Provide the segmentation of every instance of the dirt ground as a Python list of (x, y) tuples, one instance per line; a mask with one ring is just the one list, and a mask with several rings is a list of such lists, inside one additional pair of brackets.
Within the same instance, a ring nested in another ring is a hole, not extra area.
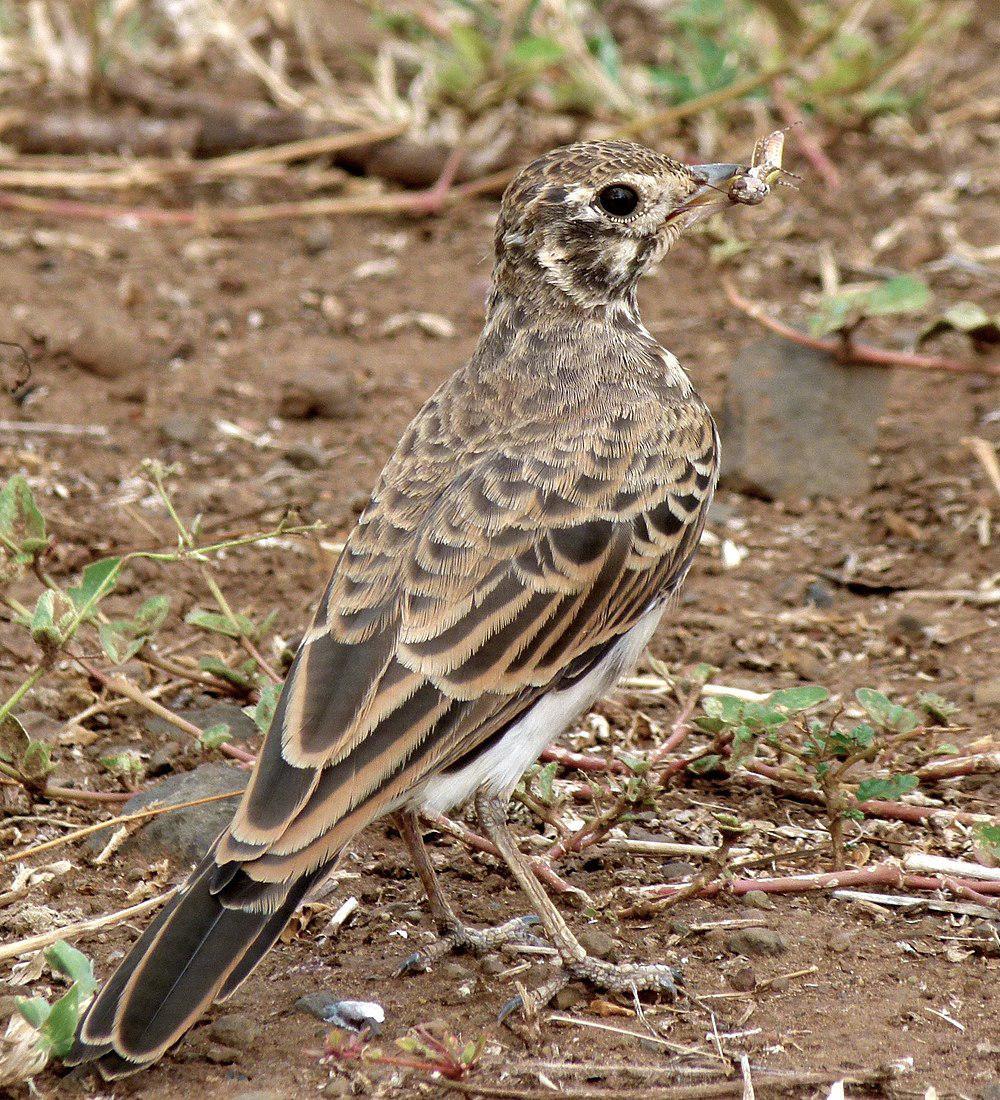
[[(322, 223), (250, 227), (208, 237), (193, 229), (57, 224), (8, 213), (0, 226), (0, 336), (31, 348), (35, 391), (5, 419), (106, 426), (104, 439), (0, 434), (0, 472), (29, 474), (57, 537), (48, 568), (61, 579), (94, 557), (172, 542), (168, 520), (135, 476), (143, 457), (177, 463), (176, 506), (218, 534), (265, 528), (290, 503), (305, 521), (326, 520), (331, 544), (347, 533), (378, 471), (417, 406), (473, 348), (482, 322), (496, 203), (481, 199), (427, 221), (353, 217)], [(48, 1072), (36, 1082), (42, 1095), (144, 1097), (349, 1095), (445, 1095), (446, 1084), (396, 1067), (320, 1061), (326, 1026), (293, 1008), (297, 997), (320, 990), (384, 1005), (384, 1050), (410, 1026), (433, 1021), (466, 1039), (489, 1037), (475, 1079), (495, 1083), (513, 1062), (537, 1066), (519, 1088), (629, 1089), (720, 1080), (734, 1051), (773, 1071), (864, 1074), (897, 1065), (892, 1082), (847, 1089), (849, 1094), (1000, 1096), (1000, 948), (995, 923), (847, 904), (824, 895), (775, 896), (772, 909), (750, 908), (738, 898), (692, 899), (654, 918), (616, 919), (621, 887), (670, 877), (661, 860), (603, 847), (561, 865), (568, 880), (593, 895), (622, 956), (669, 960), (682, 967), (691, 999), (650, 1011), (649, 1024), (689, 1056), (647, 1039), (543, 1020), (535, 1037), (497, 1025), (497, 1010), (515, 991), (513, 978), (463, 957), (418, 977), (391, 978), (394, 963), (430, 935), (419, 886), (393, 830), (380, 824), (357, 843), (331, 903), (356, 895), (360, 908), (338, 935), (317, 946), (314, 928), (277, 947), (234, 998), (208, 1018), (238, 1017), (243, 1035), (234, 1061), (203, 1024), (149, 1073), (102, 1089), (87, 1074)], [(998, 709), (974, 693), (997, 673), (997, 608), (907, 598), (905, 589), (970, 589), (999, 569), (995, 531), (981, 537), (992, 490), (962, 436), (998, 439), (997, 388), (983, 376), (894, 370), (878, 430), (873, 489), (842, 500), (771, 502), (721, 489), (709, 529), (748, 551), (728, 568), (716, 543), (697, 558), (680, 605), (655, 638), (651, 651), (672, 670), (710, 661), (720, 683), (764, 691), (816, 681), (845, 696), (864, 684), (904, 699), (929, 688), (960, 704), (959, 745), (996, 733)], [(816, 291), (823, 248), (852, 279), (890, 268), (920, 273), (943, 304), (968, 297), (995, 311), (1000, 303), (996, 269), (954, 258), (995, 242), (997, 121), (939, 124), (930, 110), (920, 119), (842, 135), (830, 149), (848, 184), (834, 196), (809, 179), (764, 209), (734, 212), (727, 221), (751, 245), (731, 267), (744, 292), (789, 317), (804, 290)], [(726, 301), (704, 234), (680, 242), (640, 294), (647, 325), (678, 356), (714, 409), (720, 407), (730, 362), (760, 330)], [(705, 808), (728, 808), (757, 823), (775, 848), (825, 837), (813, 810), (735, 777), (676, 781), (641, 827), (664, 840), (699, 841)], [(292, 638), (309, 616), (334, 555), (305, 540), (228, 553), (215, 575), (233, 606), (278, 612), (277, 633)], [(523, 910), (522, 900), (497, 862), (439, 837), (431, 848), (454, 899), (473, 922), (493, 924)], [(82, 866), (44, 901), (75, 919), (120, 908), (141, 869), (122, 859), (100, 868)], [(168, 589), (174, 602), (166, 642), (191, 636), (182, 615), (205, 599), (197, 575), (181, 568), (139, 563), (110, 608)], [(124, 370), (112, 379), (80, 369), (59, 347), (70, 328), (90, 317), (116, 318), (124, 335)], [(136, 712), (122, 711), (92, 743), (57, 755), (57, 780), (94, 779), (110, 744), (152, 749)], [(278, 415), (285, 385), (318, 367), (342, 378), (342, 417), (301, 420)], [(929, 830), (869, 820), (861, 825), (874, 859), (937, 843)], [(782, 933), (783, 953), (748, 960), (733, 950), (723, 921), (749, 918)], [(933, 790), (948, 806), (997, 813), (1000, 782), (992, 776)], [(83, 680), (67, 671), (64, 685), (36, 691), (30, 707), (63, 720), (89, 700)], [(102, 978), (138, 930), (127, 924), (82, 942)], [(669, 723), (675, 705), (621, 692), (603, 711), (617, 727), (638, 710)], [(32, 654), (24, 634), (5, 629), (0, 676), (6, 691)], [(956, 80), (982, 70), (999, 44), (987, 35), (956, 58)], [(629, 1007), (610, 1017), (581, 995), (577, 1017), (642, 1032)], [(893, 318), (871, 327), (871, 340), (902, 347), (914, 323)], [(448, 319), (435, 335), (395, 319), (414, 310)], [(750, 127), (729, 134), (718, 158), (746, 151)], [(52, 834), (26, 820), (17, 832), (21, 843)], [(733, 975), (750, 966), (757, 989), (740, 993)], [(787, 873), (828, 867), (819, 856), (797, 860)], [(26, 813), (17, 795), (1, 789), (7, 815)], [(758, 1096), (777, 1090), (776, 1078), (759, 1077)], [(943, 110), (956, 106), (946, 87), (935, 93)], [(583, 1077), (553, 1064), (590, 1063)], [(532, 987), (545, 969), (515, 975)], [(63, 808), (71, 821), (88, 821), (87, 811)], [(941, 349), (972, 357), (957, 339)], [(178, 748), (176, 768), (196, 762)], [(565, 906), (578, 929), (588, 917)], [(27, 992), (14, 979), (0, 993)]]

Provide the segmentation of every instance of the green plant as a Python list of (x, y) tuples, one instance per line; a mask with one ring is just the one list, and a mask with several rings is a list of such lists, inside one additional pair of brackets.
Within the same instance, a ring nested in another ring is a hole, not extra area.
[(829, 690), (817, 684), (773, 692), (764, 702), (748, 702), (726, 694), (705, 699), (696, 726), (716, 739), (718, 750), (699, 759), (694, 770), (708, 770), (721, 766), (731, 772), (745, 767), (816, 794), (824, 806), (836, 867), (844, 866), (844, 821), (862, 819), (866, 801), (897, 799), (918, 787), (918, 779), (907, 766), (899, 767), (901, 749), (914, 741), (930, 742), (932, 726), (946, 722), (951, 708), (937, 696), (922, 695), (918, 702), (930, 721), (923, 720), (916, 710), (898, 704), (872, 688), (858, 688), (854, 697), (866, 716), (862, 721), (845, 720), (842, 706), (825, 715), (819, 710), (832, 699)]
[[(39, 655), (10, 695), (0, 703), (0, 774), (20, 784), (35, 797), (50, 793), (49, 777), (53, 769), (50, 744), (31, 739), (15, 713), (24, 699), (41, 680), (52, 673), (59, 658), (69, 657), (88, 673), (135, 701), (152, 706), (140, 689), (98, 670), (76, 645), (77, 637), (84, 630), (114, 669), (136, 658), (154, 667), (195, 679), (194, 671), (166, 662), (150, 650), (150, 644), (168, 619), (171, 604), (165, 595), (147, 597), (132, 614), (109, 617), (102, 608), (133, 561), (140, 559), (197, 569), (219, 611), (192, 611), (186, 621), (212, 634), (238, 642), (248, 656), (239, 664), (215, 655), (204, 658), (198, 672), (206, 683), (251, 694), (259, 690), (261, 673), (271, 682), (279, 679), (256, 648), (274, 623), (274, 612), (257, 622), (248, 614), (233, 611), (208, 568), (214, 555), (222, 551), (248, 546), (279, 534), (292, 534), (316, 529), (282, 522), (271, 531), (215, 542), (201, 542), (197, 523), (184, 524), (165, 485), (171, 470), (157, 463), (145, 463), (144, 470), (178, 532), (177, 547), (169, 551), (139, 551), (101, 559), (84, 566), (75, 585), (60, 583), (45, 570), (51, 537), (27, 479), (15, 474), (0, 489), (0, 588), (8, 589), (13, 581), (35, 579), (38, 593), (27, 603), (6, 591), (1, 597), (11, 621), (28, 633)], [(103, 759), (104, 767), (132, 788), (143, 778), (142, 759), (131, 751)], [(199, 741), (204, 750), (220, 748), (229, 738), (229, 729), (222, 725), (200, 732)], [(273, 708), (272, 696), (264, 705)]]
[(44, 951), (44, 957), (54, 973), (73, 983), (64, 995), (51, 1004), (42, 997), (17, 998), (16, 1007), (22, 1018), (38, 1032), (37, 1048), (47, 1057), (63, 1057), (69, 1052), (82, 1011), (96, 987), (91, 963), (81, 952), (60, 940)]
[(815, 336), (824, 336), (832, 333), (851, 334), (866, 318), (896, 314), (917, 314), (925, 310), (931, 300), (931, 292), (923, 281), (912, 275), (900, 275), (875, 284), (849, 287), (824, 296), (820, 301), (817, 310), (810, 320), (810, 332)]

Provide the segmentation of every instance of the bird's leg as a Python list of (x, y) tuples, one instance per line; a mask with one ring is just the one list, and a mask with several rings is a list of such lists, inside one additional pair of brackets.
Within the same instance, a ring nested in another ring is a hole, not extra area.
[(427, 897), (431, 915), (440, 933), (440, 938), (426, 949), (404, 958), (396, 974), (425, 970), (440, 957), (452, 951), (467, 950), (482, 954), (509, 942), (540, 942), (528, 931), (539, 919), (533, 916), (519, 917), (492, 928), (480, 930), (468, 927), (459, 918), (443, 890), (422, 837), (416, 815), (413, 811), (406, 810), (396, 813), (395, 819)]
[(679, 973), (666, 964), (610, 963), (588, 955), (534, 874), (524, 855), (519, 850), (507, 824), (506, 801), (481, 789), (476, 797), (476, 809), (480, 826), (496, 847), (523, 891), (530, 900), (549, 939), (558, 952), (564, 972), (532, 993), (530, 1007), (517, 997), (504, 1008), (501, 1019), (518, 1008), (541, 1007), (572, 979), (583, 980), (599, 988), (619, 993), (652, 990), (674, 997)]

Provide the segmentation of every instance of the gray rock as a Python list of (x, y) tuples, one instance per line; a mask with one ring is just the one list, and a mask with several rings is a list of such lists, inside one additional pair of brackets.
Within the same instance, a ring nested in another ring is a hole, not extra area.
[(571, 985), (569, 985), (559, 990), (556, 994), (554, 1000), (555, 1006), (561, 1011), (565, 1011), (581, 1005), (587, 1003), (587, 997), (583, 990)]
[[(176, 859), (187, 862), (197, 861), (231, 819), (238, 799), (231, 798), (165, 813), (152, 818), (135, 833), (120, 850), (124, 854), (139, 854), (153, 858), (166, 854)], [(123, 813), (132, 813), (158, 805), (185, 802), (214, 795), (242, 791), (246, 785), (249, 773), (221, 763), (202, 764), (191, 771), (171, 776), (138, 793), (125, 804)], [(88, 838), (86, 846), (90, 852), (99, 852), (110, 838), (110, 830), (102, 830)]]
[(360, 411), (360, 400), (357, 386), (350, 376), (327, 369), (307, 369), (283, 385), (279, 403), (279, 415), (292, 419), (307, 419), (318, 417), (341, 419), (353, 417)]
[(748, 956), (779, 956), (788, 950), (787, 940), (778, 932), (772, 929), (752, 927), (734, 930), (727, 935), (725, 940), (726, 946), (732, 952)]
[(205, 439), (207, 428), (207, 422), (200, 417), (184, 413), (177, 413), (164, 418), (159, 425), (158, 431), (163, 442), (177, 444), (187, 447), (192, 447)]
[(890, 374), (884, 368), (840, 364), (827, 355), (775, 337), (746, 346), (730, 370), (720, 421), (723, 478), (734, 488), (772, 498), (799, 498), (805, 496), (850, 496), (868, 491), (871, 483), (870, 452), (876, 440), (878, 421), (884, 410)]
[(980, 1093), (980, 1100), (1000, 1100), (1000, 1080), (987, 1084)]
[(1000, 706), (1000, 677), (995, 677), (976, 684), (973, 689), (973, 697), (976, 704), (994, 706)]
[(744, 905), (761, 909), (768, 910), (775, 908), (775, 903), (769, 894), (761, 890), (750, 890), (742, 898)]
[(592, 956), (599, 959), (614, 959), (617, 954), (616, 944), (611, 936), (597, 925), (589, 925), (580, 932), (578, 939), (582, 947)]
[[(246, 741), (257, 736), (259, 731), (252, 719), (239, 707), (231, 703), (219, 702), (203, 706), (177, 708), (174, 713), (192, 723), (202, 730), (206, 730), (218, 724), (227, 724), (233, 741)], [(176, 732), (176, 727), (164, 719), (157, 716), (149, 716), (145, 721), (145, 727), (152, 734), (173, 736)]]
[(252, 1020), (243, 1015), (229, 1014), (218, 1018), (210, 1022), (207, 1028), (208, 1037), (214, 1042), (223, 1046), (239, 1050), (246, 1048), (255, 1037), (259, 1034), (259, 1030)]

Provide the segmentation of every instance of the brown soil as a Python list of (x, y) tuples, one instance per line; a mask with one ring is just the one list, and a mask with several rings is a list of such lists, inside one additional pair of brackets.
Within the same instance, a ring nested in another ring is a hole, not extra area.
[[(482, 321), (494, 204), (482, 200), (423, 223), (359, 218), (332, 221), (326, 248), (311, 225), (262, 226), (206, 238), (193, 231), (44, 223), (71, 238), (33, 240), (34, 219), (7, 216), (0, 236), (1, 335), (32, 348), (34, 393), (7, 418), (105, 425), (105, 441), (2, 435), (0, 471), (30, 475), (57, 536), (49, 570), (63, 579), (92, 557), (171, 542), (167, 519), (133, 478), (144, 456), (181, 464), (173, 481), (179, 510), (221, 534), (264, 528), (285, 505), (330, 525), (324, 539), (341, 539), (404, 425), (424, 398), (473, 347)], [(115, 1086), (114, 1095), (166, 1098), (269, 1090), (282, 1097), (312, 1094), (332, 1077), (387, 1096), (444, 1095), (444, 1084), (371, 1063), (340, 1068), (319, 1061), (325, 1027), (292, 1007), (299, 995), (318, 990), (383, 1003), (387, 1018), (383, 1049), (413, 1025), (435, 1021), (466, 1038), (489, 1035), (479, 1079), (496, 1082), (506, 1064), (528, 1060), (663, 1065), (657, 1084), (707, 1081), (669, 1067), (716, 1066), (709, 1007), (727, 1052), (746, 1051), (754, 1065), (786, 1070), (870, 1071), (895, 1062), (913, 1065), (892, 1087), (899, 1092), (977, 1096), (1000, 1079), (1000, 952), (994, 932), (931, 913), (903, 916), (814, 895), (776, 898), (774, 910), (750, 911), (737, 899), (691, 900), (655, 918), (614, 920), (617, 903), (601, 914), (626, 956), (677, 961), (692, 994), (724, 996), (659, 1011), (672, 1022), (666, 1038), (704, 1053), (688, 1059), (628, 1037), (543, 1022), (535, 1044), (494, 1022), (515, 985), (467, 958), (411, 979), (390, 978), (394, 963), (428, 935), (420, 888), (392, 831), (379, 825), (359, 841), (333, 902), (355, 894), (361, 909), (335, 940), (317, 948), (312, 930), (277, 948), (220, 1014), (246, 1020), (245, 1042), (234, 1064), (217, 1064), (203, 1026), (150, 1072)], [(875, 488), (851, 499), (777, 504), (722, 491), (712, 530), (750, 550), (737, 567), (724, 569), (716, 546), (700, 554), (680, 606), (651, 647), (673, 669), (711, 661), (722, 683), (764, 690), (815, 680), (844, 695), (865, 684), (904, 698), (930, 688), (961, 704), (960, 744), (996, 731), (997, 709), (973, 703), (974, 687), (997, 673), (996, 609), (907, 599), (897, 588), (968, 588), (997, 571), (996, 534), (984, 546), (975, 519), (997, 504), (962, 436), (997, 437), (996, 392), (982, 376), (895, 371), (875, 457)], [(881, 266), (922, 271), (942, 304), (968, 297), (996, 310), (996, 284), (974, 269), (930, 263), (949, 253), (948, 234), (982, 247), (995, 223), (996, 195), (977, 181), (993, 163), (989, 140), (971, 131), (913, 133), (904, 125), (843, 136), (831, 149), (850, 185), (836, 197), (812, 184), (728, 221), (753, 247), (736, 261), (739, 285), (776, 310), (816, 287), (819, 248), (825, 241), (849, 279)], [(759, 330), (727, 303), (702, 236), (681, 242), (641, 293), (648, 325), (677, 354), (712, 405), (718, 407), (730, 361)], [(277, 631), (286, 639), (302, 629), (333, 555), (303, 542), (229, 553), (216, 576), (234, 607), (278, 611)], [(643, 825), (667, 839), (696, 840), (706, 807), (729, 808), (786, 836), (824, 838), (815, 812), (734, 778), (687, 781), (666, 794)], [(525, 907), (499, 864), (443, 840), (433, 848), (453, 897), (474, 922), (495, 924)], [(138, 872), (124, 860), (99, 869), (82, 866), (45, 901), (64, 913), (87, 915), (121, 908)], [(314, 367), (329, 367), (345, 379), (352, 406), (343, 419), (277, 420), (282, 385)], [(183, 568), (140, 564), (110, 606), (134, 607), (140, 594), (172, 593), (170, 641), (190, 636), (182, 615), (204, 599), (199, 577)], [(568, 878), (604, 904), (622, 884), (663, 880), (661, 861), (606, 850), (562, 865)], [(79, 318), (108, 318), (125, 333), (124, 376), (108, 379), (83, 370), (59, 349)], [(789, 948), (779, 957), (737, 961), (719, 930), (690, 931), (693, 926), (750, 915), (781, 931)], [(138, 713), (125, 711), (90, 746), (58, 753), (57, 781), (98, 775), (96, 760), (112, 744), (138, 744)], [(90, 698), (70, 670), (34, 696), (30, 707), (64, 719)], [(867, 823), (872, 859), (931, 844), (931, 834), (903, 824)], [(824, 610), (804, 606), (805, 587), (856, 556), (868, 594), (827, 582), (834, 603)], [(1000, 783), (970, 779), (945, 796), (965, 810), (997, 812)], [(414, 309), (439, 314), (454, 324), (454, 337), (433, 337), (411, 326), (383, 336), (386, 320)], [(84, 942), (102, 977), (137, 931), (127, 925)], [(33, 652), (24, 635), (5, 628), (0, 680), (7, 691)], [(597, 1066), (588, 1080), (541, 1071), (570, 1087), (640, 1088), (646, 1081)], [(51, 1071), (37, 1082), (45, 1095), (109, 1095), (83, 1073), (60, 1079)], [(667, 721), (672, 709), (624, 694), (607, 711), (618, 725), (638, 708)], [(747, 964), (758, 980), (807, 972), (754, 993), (737, 994), (727, 978)], [(871, 339), (901, 345), (912, 332), (904, 319), (872, 326)], [(162, 433), (175, 417), (197, 418), (195, 443), (170, 442)], [(318, 469), (295, 468), (299, 444), (324, 451)], [(875, 254), (871, 238), (904, 219), (894, 244)], [(358, 278), (358, 264), (391, 258), (385, 274)], [(20, 826), (20, 842), (55, 833), (28, 821)], [(731, 135), (731, 154), (749, 146), (750, 130)], [(825, 869), (824, 855), (789, 870)], [(59, 813), (83, 822), (93, 815), (59, 806)], [(605, 1022), (641, 1031), (633, 1016)], [(969, 359), (973, 353), (957, 341), (945, 346)], [(958, 164), (974, 182), (955, 185)], [(25, 812), (7, 791), (9, 813)]]

